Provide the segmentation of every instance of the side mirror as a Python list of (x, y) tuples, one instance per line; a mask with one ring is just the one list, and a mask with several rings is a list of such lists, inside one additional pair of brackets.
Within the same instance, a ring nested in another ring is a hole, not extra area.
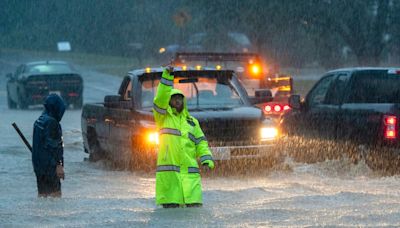
[(251, 99), (252, 104), (256, 104), (265, 103), (269, 102), (273, 100), (272, 93), (269, 89), (258, 89), (260, 90), (255, 90), (255, 97)]
[(6, 78), (11, 79), (13, 78), (13, 74), (12, 73), (8, 73), (7, 75), (6, 73)]
[(301, 100), (300, 95), (291, 95), (289, 98), (289, 106), (293, 109), (297, 109), (298, 111), (301, 107)]

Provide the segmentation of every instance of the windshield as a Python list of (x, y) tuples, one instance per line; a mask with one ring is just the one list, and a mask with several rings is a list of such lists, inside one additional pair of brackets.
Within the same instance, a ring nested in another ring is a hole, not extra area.
[(355, 75), (354, 80), (352, 84), (351, 93), (348, 100), (348, 103), (400, 103), (400, 75), (394, 74), (388, 74), (384, 71), (376, 71), (374, 72), (370, 71), (368, 72), (360, 72)]
[(33, 65), (27, 66), (26, 71), (28, 73), (51, 73), (60, 72), (67, 73), (72, 72), (72, 70), (69, 65), (65, 64), (46, 64), (42, 65)]
[[(239, 95), (229, 81), (225, 82), (218, 81), (217, 78), (201, 78), (203, 77), (196, 78), (197, 82), (195, 82), (186, 78), (175, 77), (174, 82), (174, 88), (181, 90), (185, 96), (187, 101), (187, 105), (189, 109), (226, 108), (230, 108), (243, 105), (243, 102)], [(158, 78), (153, 80), (148, 80), (142, 81), (142, 92), (141, 103), (143, 108), (151, 108), (153, 105), (153, 100), (160, 80)]]

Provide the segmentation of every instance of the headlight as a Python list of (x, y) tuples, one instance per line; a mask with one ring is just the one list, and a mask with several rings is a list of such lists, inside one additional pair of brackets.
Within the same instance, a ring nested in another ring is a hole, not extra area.
[(148, 132), (147, 135), (147, 141), (152, 144), (159, 144), (159, 136), (158, 132), (154, 131), (156, 132)]
[(262, 127), (260, 131), (260, 135), (262, 140), (271, 140), (275, 139), (278, 135), (278, 130), (276, 128), (272, 127)]

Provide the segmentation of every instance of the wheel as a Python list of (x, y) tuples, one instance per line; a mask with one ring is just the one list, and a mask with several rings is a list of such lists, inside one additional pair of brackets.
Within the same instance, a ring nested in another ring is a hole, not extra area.
[(138, 170), (147, 172), (154, 171), (156, 168), (157, 159), (157, 155), (155, 151), (154, 152), (155, 148), (150, 148), (142, 143), (134, 139), (132, 139), (131, 148), (131, 157), (130, 161), (129, 168), (133, 170)]
[(87, 133), (89, 148), (88, 147), (89, 157), (89, 161), (94, 162), (105, 159), (105, 152), (101, 147), (97, 139), (97, 135), (94, 129), (90, 128), (89, 128)]
[(7, 99), (8, 103), (7, 101), (8, 105), (8, 108), (11, 109), (16, 109), (17, 105), (13, 100), (12, 102), (12, 98), (11, 100), (8, 90), (7, 92)]
[(390, 149), (382, 148), (371, 148), (371, 150), (367, 153), (365, 157), (365, 161), (367, 165), (371, 170), (380, 172), (384, 175), (395, 175), (400, 173), (400, 168), (399, 170), (400, 162), (400, 155), (396, 152)]
[(18, 94), (19, 99), (18, 100), (18, 107), (21, 109), (27, 109), (28, 105), (24, 98), (23, 98), (19, 95)]
[(81, 96), (78, 101), (76, 101), (73, 105), (75, 110), (76, 109), (81, 109), (83, 105), (83, 97)]

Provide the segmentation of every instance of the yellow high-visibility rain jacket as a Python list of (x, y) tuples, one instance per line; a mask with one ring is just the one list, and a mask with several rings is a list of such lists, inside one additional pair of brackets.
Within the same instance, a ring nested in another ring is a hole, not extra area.
[(214, 165), (212, 155), (203, 132), (200, 127), (198, 120), (191, 116), (188, 111), (185, 97), (183, 110), (179, 113), (168, 104), (172, 95), (177, 94), (183, 95), (181, 91), (173, 88), (173, 84), (174, 76), (169, 74), (168, 70), (164, 70), (162, 77), (157, 89), (157, 93), (154, 99), (154, 103), (153, 112), (156, 124), (159, 131), (160, 139), (157, 161), (156, 184), (156, 204), (185, 204), (202, 203), (202, 197), (201, 180), (197, 158), (202, 164), (207, 163)]

